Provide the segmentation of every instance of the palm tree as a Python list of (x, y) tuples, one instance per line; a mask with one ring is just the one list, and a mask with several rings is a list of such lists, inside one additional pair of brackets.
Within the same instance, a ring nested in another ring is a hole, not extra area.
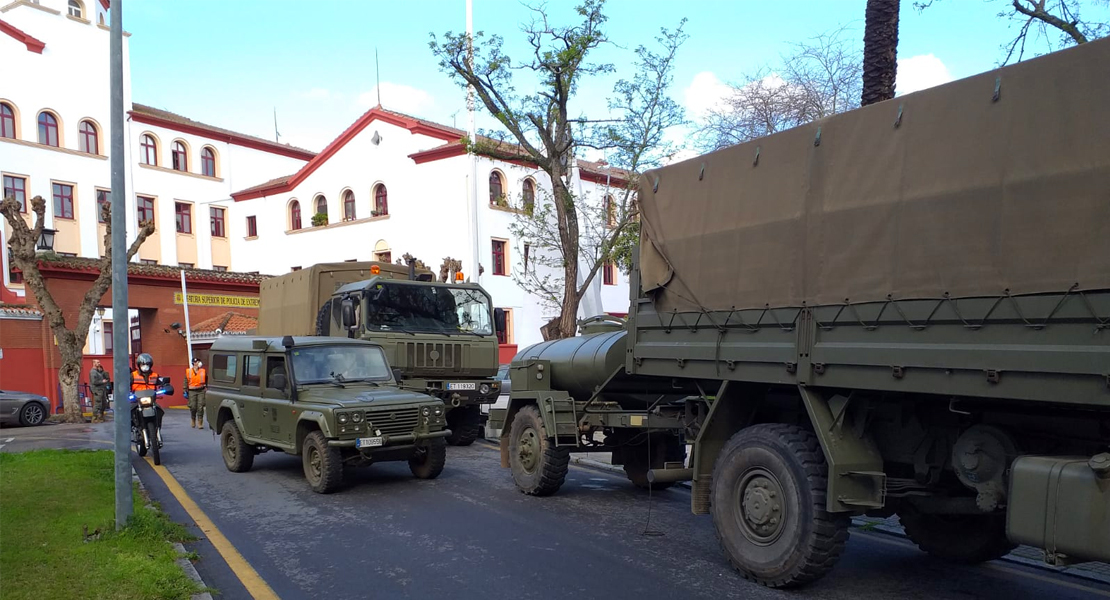
[(867, 0), (865, 22), (862, 89), (862, 106), (894, 98), (897, 63), (898, 23), (900, 0)]

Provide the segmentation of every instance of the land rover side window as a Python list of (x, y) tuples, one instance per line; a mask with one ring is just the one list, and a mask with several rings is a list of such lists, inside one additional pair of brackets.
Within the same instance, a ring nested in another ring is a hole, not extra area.
[(242, 386), (260, 387), (261, 382), (260, 374), (261, 370), (262, 357), (258, 355), (245, 355), (243, 371)]
[(368, 331), (395, 331), (432, 333), (449, 335), (460, 334), (492, 335), (493, 331), (490, 313), (490, 298), (479, 290), (443, 285), (415, 285), (399, 283), (380, 283), (367, 293), (366, 309), (362, 319)]
[(346, 345), (335, 346), (317, 346), (296, 348), (292, 351), (294, 376), (298, 385), (303, 385), (328, 382), (341, 382), (367, 380), (374, 381), (388, 380), (391, 375), (383, 350), (376, 346)]
[(279, 390), (283, 389), (278, 384), (276, 375), (280, 375), (282, 380), (288, 383), (288, 377), (285, 364), (285, 358), (281, 356), (267, 358), (266, 368), (267, 378), (266, 388)]
[(236, 377), (237, 355), (219, 354), (213, 354), (211, 361), (211, 377), (215, 380), (225, 382), (234, 382)]

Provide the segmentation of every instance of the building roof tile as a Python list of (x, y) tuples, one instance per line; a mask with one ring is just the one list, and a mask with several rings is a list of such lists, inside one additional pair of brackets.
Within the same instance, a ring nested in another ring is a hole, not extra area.
[(208, 135), (215, 139), (277, 153), (308, 161), (317, 156), (315, 152), (287, 144), (283, 144), (250, 135), (203, 123), (194, 120), (172, 112), (133, 102), (131, 113), (132, 117), (141, 122), (167, 126), (171, 128), (175, 125), (182, 126), (199, 135)]
[[(202, 282), (249, 284), (257, 284), (271, 276), (254, 273), (187, 268), (157, 264), (153, 265), (133, 262), (128, 264), (128, 275), (133, 275), (169, 279), (179, 279), (181, 270), (185, 271), (187, 281)], [(54, 270), (63, 270), (83, 272), (99, 272), (101, 264), (100, 259), (80, 257), (59, 257), (40, 259), (40, 269), (45, 271)]]
[(246, 335), (258, 328), (258, 318), (231, 311), (202, 321), (192, 326), (191, 335), (200, 337), (220, 335)]
[(4, 303), (0, 303), (0, 317), (8, 316), (13, 317), (36, 318), (41, 318), (44, 313), (36, 307), (31, 305)]

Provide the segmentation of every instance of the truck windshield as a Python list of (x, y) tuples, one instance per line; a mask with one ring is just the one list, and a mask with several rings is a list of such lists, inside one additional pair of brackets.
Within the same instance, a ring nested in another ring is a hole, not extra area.
[(297, 347), (292, 350), (292, 363), (297, 384), (308, 384), (337, 381), (341, 382), (346, 381), (369, 380), (375, 381), (388, 380), (391, 375), (384, 353), (379, 347), (373, 346), (338, 345), (326, 346)]
[(364, 321), (367, 331), (399, 331), (411, 333), (464, 334), (489, 335), (493, 333), (489, 297), (479, 290), (461, 288), (445, 285), (393, 284), (385, 282), (376, 284), (366, 294)]

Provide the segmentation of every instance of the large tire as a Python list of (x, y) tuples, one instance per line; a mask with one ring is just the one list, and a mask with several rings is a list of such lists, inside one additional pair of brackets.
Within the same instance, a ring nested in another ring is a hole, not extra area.
[(650, 436), (650, 458), (648, 454), (648, 444), (646, 439), (644, 443), (634, 446), (625, 448), (623, 468), (629, 480), (639, 488), (660, 491), (671, 487), (677, 482), (649, 482), (647, 476), (649, 470), (655, 468), (663, 468), (666, 462), (677, 462), (685, 460), (685, 446), (680, 438), (667, 434), (655, 434)]
[(305, 439), (302, 452), (302, 459), (305, 476), (310, 485), (315, 493), (328, 494), (337, 490), (342, 483), (343, 477), (343, 463), (341, 454), (339, 450), (328, 445), (326, 439), (320, 431), (312, 431)]
[(146, 424), (147, 439), (149, 440), (149, 448), (153, 461), (155, 465), (161, 465), (160, 452), (160, 446), (158, 442), (156, 422), (153, 420), (149, 420)]
[(329, 303), (325, 302), (318, 311), (315, 329), (317, 336), (327, 336), (330, 332), (330, 328), (327, 323), (328, 319), (328, 313)]
[(43, 404), (35, 401), (31, 401), (26, 403), (20, 411), (19, 419), (22, 426), (36, 426), (40, 425), (46, 420), (47, 414), (47, 410)]
[(745, 578), (772, 588), (797, 587), (819, 579), (835, 565), (848, 538), (849, 516), (826, 511), (827, 466), (816, 436), (809, 430), (787, 424), (761, 424), (744, 429), (732, 436), (716, 460), (712, 481), (711, 512), (717, 537), (730, 562)]
[(547, 496), (555, 493), (564, 482), (569, 468), (570, 450), (566, 447), (556, 447), (553, 439), (549, 437), (538, 409), (533, 404), (520, 408), (512, 421), (509, 446), (509, 457), (512, 475), (516, 485), (525, 494), (537, 496)]
[(250, 445), (246, 443), (233, 419), (228, 419), (224, 424), (221, 431), (221, 451), (226, 468), (230, 471), (239, 473), (249, 471), (253, 464), (254, 452)]
[(452, 433), (446, 439), (447, 443), (453, 446), (469, 446), (478, 438), (481, 432), (480, 415), (478, 406), (456, 407), (447, 412), (447, 424)]
[(434, 479), (440, 475), (444, 469), (446, 458), (446, 443), (444, 438), (434, 438), (429, 441), (427, 446), (418, 449), (409, 460), (410, 469), (414, 476), (421, 479)]
[(899, 517), (908, 538), (922, 550), (937, 558), (963, 564), (976, 564), (1000, 558), (1010, 553), (1016, 546), (1007, 539), (1005, 527), (1005, 516), (1001, 514), (967, 515), (943, 515), (922, 513), (912, 509), (899, 511)]

